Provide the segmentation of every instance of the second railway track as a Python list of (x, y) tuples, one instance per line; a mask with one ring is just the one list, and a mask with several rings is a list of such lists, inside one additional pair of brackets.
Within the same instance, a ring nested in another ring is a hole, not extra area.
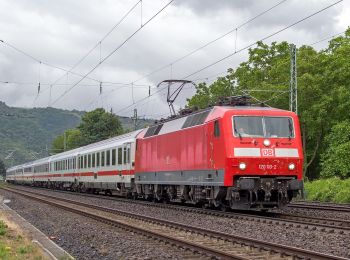
[(126, 230), (147, 236), (170, 243), (208, 257), (212, 257), (222, 259), (290, 259), (298, 258), (307, 259), (346, 259), (339, 257), (315, 252), (308, 250), (287, 246), (254, 239), (224, 233), (186, 225), (181, 223), (163, 220), (129, 212), (99, 206), (62, 198), (57, 198), (53, 196), (40, 194), (33, 192), (10, 188), (4, 188), (5, 190), (54, 206), (82, 215), (95, 219), (114, 226), (117, 226)]
[(305, 209), (322, 210), (333, 211), (346, 212), (350, 213), (350, 207), (348, 204), (342, 205), (337, 205), (326, 203), (320, 204), (322, 203), (302, 202), (296, 202), (288, 205), (289, 208), (298, 208)]

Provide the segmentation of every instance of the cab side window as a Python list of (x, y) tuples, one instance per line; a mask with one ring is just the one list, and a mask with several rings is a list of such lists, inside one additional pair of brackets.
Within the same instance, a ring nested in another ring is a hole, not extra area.
[(219, 137), (220, 135), (220, 129), (219, 120), (216, 120), (214, 123), (214, 135), (215, 137)]

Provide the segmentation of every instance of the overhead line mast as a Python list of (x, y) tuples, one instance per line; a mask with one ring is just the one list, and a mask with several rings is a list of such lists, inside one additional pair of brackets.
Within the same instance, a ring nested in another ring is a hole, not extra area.
[(294, 44), (290, 44), (290, 78), (290, 96), (289, 107), (290, 111), (294, 112), (297, 114), (298, 113), (297, 104), (297, 56), (296, 58), (297, 51), (296, 47)]

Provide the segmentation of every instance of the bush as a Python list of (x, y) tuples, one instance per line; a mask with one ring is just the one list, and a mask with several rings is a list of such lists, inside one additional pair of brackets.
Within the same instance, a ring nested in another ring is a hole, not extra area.
[(0, 236), (2, 236), (6, 235), (7, 231), (7, 226), (4, 222), (4, 221), (1, 220), (0, 223)]
[(342, 180), (338, 178), (330, 178), (328, 179), (322, 179), (311, 182), (305, 182), (305, 187), (307, 201), (308, 200), (326, 202), (347, 203), (350, 203), (350, 179)]
[(338, 177), (343, 178), (350, 178), (350, 121), (344, 121), (339, 123), (332, 127), (331, 131), (325, 139), (325, 141), (327, 148), (325, 152), (321, 154), (321, 177), (326, 178)]

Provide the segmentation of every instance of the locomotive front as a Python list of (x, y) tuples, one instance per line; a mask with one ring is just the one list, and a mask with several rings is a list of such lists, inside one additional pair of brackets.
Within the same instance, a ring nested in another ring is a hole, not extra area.
[(303, 156), (301, 138), (298, 117), (292, 112), (276, 109), (269, 108), (243, 109), (244, 108), (226, 113), (225, 120), (226, 125), (230, 130), (226, 139), (226, 151), (229, 151), (226, 166), (225, 186), (229, 187), (227, 195), (231, 208), (251, 208), (266, 209), (276, 207), (280, 208), (284, 206), (303, 189), (302, 173), (303, 171)]

